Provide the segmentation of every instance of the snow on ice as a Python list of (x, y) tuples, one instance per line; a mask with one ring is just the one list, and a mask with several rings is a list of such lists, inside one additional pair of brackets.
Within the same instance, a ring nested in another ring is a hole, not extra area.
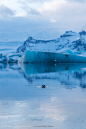
[(82, 62), (86, 62), (85, 60), (86, 50), (86, 32), (84, 31), (78, 33), (70, 31), (66, 31), (65, 34), (61, 35), (59, 38), (50, 40), (37, 40), (32, 37), (28, 37), (28, 39), (15, 51), (17, 52), (10, 53), (6, 55), (3, 56), (1, 53), (0, 58), (0, 62), (11, 62), (15, 63), (19, 61), (20, 62), (52, 62), (61, 62), (59, 63), (67, 62), (71, 63)]

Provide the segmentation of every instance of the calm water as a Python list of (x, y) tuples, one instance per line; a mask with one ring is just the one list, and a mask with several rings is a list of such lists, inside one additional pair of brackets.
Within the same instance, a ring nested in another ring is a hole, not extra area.
[[(30, 129), (28, 128), (35, 129), (47, 128), (60, 129), (86, 129), (86, 64), (49, 64), (51, 65), (43, 64), (38, 64), (34, 65), (30, 64), (0, 64), (0, 129)], [(43, 88), (42, 85), (46, 85)]]

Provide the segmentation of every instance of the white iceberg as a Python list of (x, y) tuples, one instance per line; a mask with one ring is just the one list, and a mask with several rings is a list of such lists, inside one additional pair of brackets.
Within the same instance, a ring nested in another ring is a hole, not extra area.
[[(18, 48), (16, 52), (19, 53), (23, 53), (27, 50), (34, 51), (51, 52), (56, 52), (67, 53), (72, 54), (70, 53), (74, 54), (76, 53), (78, 55), (84, 54), (85, 56), (86, 51), (86, 32), (84, 31), (83, 31), (79, 33), (78, 33), (71, 31), (66, 31), (65, 34), (62, 35), (58, 38), (50, 40), (39, 40), (35, 39), (32, 37), (28, 37), (28, 38), (23, 44), (23, 45)], [(84, 51), (85, 53), (83, 53)]]
[(57, 53), (47, 52), (43, 52), (31, 51), (27, 50), (24, 55), (20, 58), (18, 62), (20, 63), (24, 62), (22, 63), (86, 63), (86, 57), (82, 56), (80, 56), (69, 54)]
[(21, 53), (10, 53), (12, 54), (8, 54), (6, 57), (7, 62), (10, 63), (18, 63), (19, 58), (23, 56), (22, 55)]

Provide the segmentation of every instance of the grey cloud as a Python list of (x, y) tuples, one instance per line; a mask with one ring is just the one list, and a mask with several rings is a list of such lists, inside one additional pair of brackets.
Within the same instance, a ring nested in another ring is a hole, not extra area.
[[(23, 3), (25, 2), (34, 3), (41, 3), (49, 1), (55, 1), (53, 0), (19, 0), (20, 3), (24, 2)], [(68, 1), (72, 2), (70, 1), (79, 2), (86, 2), (86, 0), (66, 0)], [(58, 1), (59, 0), (57, 0), (57, 1)]]
[(21, 8), (26, 11), (27, 15), (31, 14), (34, 15), (39, 15), (40, 13), (34, 8), (29, 7), (29, 4), (25, 3), (26, 2), (21, 2)]
[[(40, 3), (50, 1), (55, 1), (53, 0), (19, 0), (20, 2), (24, 1), (22, 2), (27, 2), (34, 3), (39, 2)], [(70, 1), (77, 2), (86, 2), (86, 0), (66, 0), (68, 1), (72, 2)], [(61, 0), (56, 0), (59, 1)]]
[(33, 8), (28, 7), (23, 9), (27, 12), (27, 15), (31, 14), (32, 15), (40, 15), (40, 14), (37, 10)]
[(36, 10), (31, 8), (29, 12), (27, 13), (34, 15), (39, 15), (40, 13)]
[(43, 2), (52, 1), (54, 0), (26, 0), (29, 2)]
[(74, 2), (86, 2), (86, 0), (66, 0), (71, 2), (73, 1)]
[(15, 13), (9, 8), (3, 5), (0, 5), (0, 17), (7, 17), (15, 15)]
[(49, 1), (54, 1), (52, 0), (20, 0), (17, 2), (22, 3), (24, 4), (25, 3), (43, 3)]

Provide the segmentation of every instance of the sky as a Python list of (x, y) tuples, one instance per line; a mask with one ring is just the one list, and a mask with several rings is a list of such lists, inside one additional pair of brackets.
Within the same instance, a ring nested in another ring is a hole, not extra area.
[(23, 26), (27, 25), (31, 26), (53, 26), (59, 28), (61, 28), (65, 30), (73, 30), (78, 31), (85, 30), (86, 28), (86, 0), (0, 0), (0, 22), (1, 26), (0, 26), (3, 30), (4, 26), (6, 27), (6, 23), (8, 27), (8, 24), (12, 24), (12, 28), (13, 30), (13, 25), (16, 26), (16, 24), (20, 26), (20, 25)]

